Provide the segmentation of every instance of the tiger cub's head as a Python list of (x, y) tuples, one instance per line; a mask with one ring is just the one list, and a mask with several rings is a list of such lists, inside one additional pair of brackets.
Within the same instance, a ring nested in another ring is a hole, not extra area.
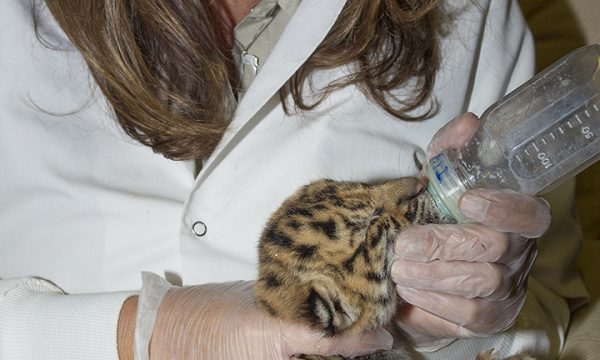
[(282, 204), (267, 223), (259, 243), (259, 277), (256, 284), (256, 293), (258, 304), (274, 316), (322, 330), (328, 335), (344, 332), (356, 333), (386, 324), (396, 311), (397, 298), (394, 286), (389, 275), (389, 269), (393, 256), (393, 242), (398, 233), (407, 226), (416, 223), (434, 223), (443, 222), (429, 195), (417, 179), (410, 177), (374, 185), (370, 184), (321, 180), (302, 187)]

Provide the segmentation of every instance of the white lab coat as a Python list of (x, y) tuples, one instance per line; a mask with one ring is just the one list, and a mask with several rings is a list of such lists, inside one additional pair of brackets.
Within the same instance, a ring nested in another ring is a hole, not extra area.
[[(533, 42), (515, 1), (483, 0), (478, 8), (469, 0), (448, 1), (457, 12), (449, 34), (442, 40), (443, 58), (433, 94), (441, 106), (434, 118), (420, 122), (405, 122), (391, 118), (352, 86), (333, 93), (317, 110), (308, 113), (285, 115), (277, 91), (323, 40), (345, 2), (341, 0), (303, 0), (237, 109), (236, 115), (221, 142), (195, 179), (192, 162), (172, 162), (127, 138), (114, 122), (109, 107), (95, 86), (79, 54), (75, 51), (43, 8), (40, 19), (42, 35), (64, 50), (49, 50), (34, 37), (27, 0), (5, 0), (0, 3), (0, 251), (0, 275), (3, 279), (36, 276), (52, 281), (69, 294), (105, 293), (101, 295), (84, 295), (83, 305), (72, 305), (71, 316), (86, 304), (101, 304), (95, 314), (99, 335), (112, 336), (121, 303), (128, 293), (108, 294), (104, 292), (140, 289), (140, 270), (154, 271), (177, 283), (189, 284), (254, 278), (256, 273), (256, 243), (268, 215), (299, 186), (323, 177), (342, 180), (373, 181), (417, 174), (412, 153), (424, 150), (438, 127), (465, 111), (479, 113), (533, 74)], [(526, 307), (528, 326), (543, 328), (527, 341), (542, 341), (541, 352), (556, 352), (561, 345), (570, 309), (564, 299), (584, 296), (570, 265), (578, 240), (566, 206), (562, 232), (548, 240), (556, 245), (542, 246), (540, 278), (531, 281), (535, 293)], [(54, 333), (72, 333), (76, 341), (47, 340), (43, 331), (36, 340), (15, 338), (12, 329), (18, 327), (22, 301), (6, 298), (0, 305), (0, 347), (12, 341), (40, 341), (40, 358), (50, 358), (48, 345), (63, 358), (77, 358), (72, 349), (87, 347), (87, 358), (114, 358), (113, 339), (76, 340), (83, 337), (69, 321), (59, 322), (51, 311), (38, 310), (46, 323), (56, 322)], [(37, 292), (60, 290), (31, 281), (0, 280), (0, 296), (16, 286)], [(524, 346), (512, 337), (472, 346), (498, 347), (510, 352)], [(340, 76), (344, 69), (316, 73), (313, 80), (317, 86)], [(460, 341), (439, 357), (469, 353)], [(538, 317), (554, 314), (548, 322)], [(13, 353), (0, 348), (0, 356)], [(567, 192), (563, 202), (573, 202)]]

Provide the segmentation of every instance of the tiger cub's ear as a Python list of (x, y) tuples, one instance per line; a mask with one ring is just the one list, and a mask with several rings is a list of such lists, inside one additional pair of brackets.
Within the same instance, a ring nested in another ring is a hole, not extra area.
[(327, 336), (332, 336), (349, 328), (355, 323), (360, 316), (360, 308), (352, 305), (348, 298), (344, 295), (344, 291), (338, 287), (336, 283), (330, 279), (316, 279), (310, 282), (310, 288), (306, 305), (307, 317), (313, 320), (313, 324), (320, 329), (324, 330)]

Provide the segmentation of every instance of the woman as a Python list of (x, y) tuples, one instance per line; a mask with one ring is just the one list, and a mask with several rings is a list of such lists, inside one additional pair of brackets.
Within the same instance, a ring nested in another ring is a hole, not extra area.
[[(12, 0), (1, 3), (1, 66), (3, 70), (1, 151), (3, 211), (0, 274), (5, 279), (37, 275), (56, 284), (30, 278), (1, 281), (5, 297), (0, 303), (2, 358), (130, 358), (136, 296), (125, 290), (140, 289), (139, 270), (152, 270), (180, 283), (205, 285), (180, 288), (167, 294), (152, 328), (151, 358), (282, 359), (301, 353), (359, 354), (390, 346), (389, 335), (379, 330), (358, 339), (320, 339), (319, 334), (276, 322), (254, 310), (251, 283), (231, 282), (255, 278), (255, 242), (268, 215), (299, 186), (322, 176), (342, 180), (374, 181), (418, 174), (412, 155), (429, 147), (430, 156), (443, 148), (461, 146), (477, 126), (473, 116), (462, 116), (434, 135), (447, 121), (468, 110), (478, 113), (532, 75), (532, 42), (515, 3), (502, 1), (450, 1), (442, 9), (445, 16), (436, 16), (436, 2), (388, 2), (330, 1), (277, 1), (248, 18), (250, 32), (232, 30), (257, 2), (253, 1), (194, 2), (160, 1), (154, 3), (107, 1), (47, 1), (50, 10), (37, 6), (37, 39), (30, 19), (32, 11), (20, 1)], [(414, 306), (402, 308), (395, 320), (427, 358), (468, 358), (485, 349), (496, 348), (503, 354), (531, 349), (542, 355), (557, 354), (568, 317), (568, 300), (584, 296), (570, 263), (578, 240), (566, 206), (554, 207), (556, 228), (540, 241), (540, 254), (525, 302), (524, 281), (535, 253), (534, 242), (522, 236), (538, 237), (548, 228), (548, 208), (541, 200), (509, 192), (477, 190), (463, 197), (463, 211), (482, 225), (427, 226), (406, 231), (397, 241), (397, 259), (392, 270), (399, 294)], [(448, 247), (448, 238), (463, 243), (504, 244), (503, 251), (479, 254)], [(363, 62), (362, 73), (348, 84), (328, 89)], [(367, 71), (382, 53), (390, 62)], [(259, 46), (261, 32), (279, 40)], [(361, 41), (367, 41), (360, 57), (352, 57)], [(390, 21), (374, 28), (375, 18)], [(150, 146), (143, 148), (127, 136)]]

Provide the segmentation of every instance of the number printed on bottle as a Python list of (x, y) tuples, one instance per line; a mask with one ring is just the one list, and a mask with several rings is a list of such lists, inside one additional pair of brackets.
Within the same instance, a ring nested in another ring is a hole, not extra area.
[(594, 134), (588, 126), (583, 126), (581, 132), (582, 130), (582, 133), (587, 140), (589, 140), (593, 139), (595, 135)]
[(538, 158), (541, 162), (545, 169), (547, 169), (551, 167), (552, 165), (550, 158), (548, 158), (547, 154), (543, 152), (539, 152), (537, 156)]

